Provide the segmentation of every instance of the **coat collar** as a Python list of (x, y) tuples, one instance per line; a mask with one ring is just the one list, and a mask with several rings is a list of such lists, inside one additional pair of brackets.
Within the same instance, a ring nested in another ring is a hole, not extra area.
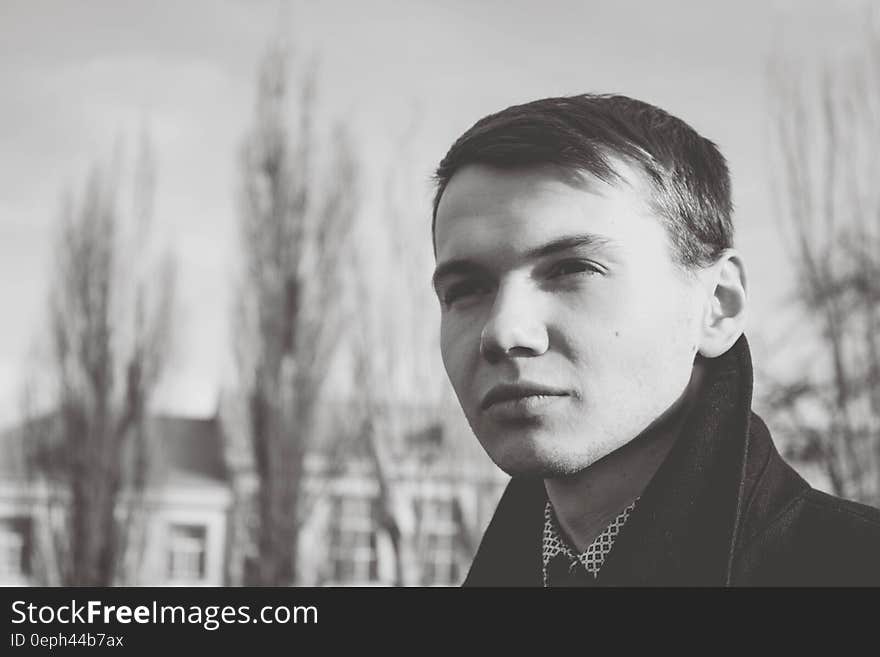
[[(747, 504), (761, 467), (750, 451), (764, 462), (775, 453), (768, 433), (759, 420), (751, 427), (752, 367), (747, 341), (743, 335), (727, 353), (708, 362), (706, 376), (675, 444), (643, 492), (635, 511), (622, 529), (598, 577), (598, 584), (615, 586), (706, 585), (730, 585), (735, 553)], [(481, 586), (541, 586), (540, 546), (546, 493), (541, 479), (512, 479), (488, 527), (464, 585)]]

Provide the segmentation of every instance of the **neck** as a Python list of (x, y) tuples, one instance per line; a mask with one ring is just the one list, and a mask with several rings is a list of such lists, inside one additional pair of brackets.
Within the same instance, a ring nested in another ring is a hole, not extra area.
[(592, 542), (623, 509), (639, 497), (668, 454), (681, 430), (693, 392), (698, 384), (698, 368), (695, 367), (693, 376), (684, 394), (673, 407), (639, 436), (574, 475), (544, 480), (545, 488), (561, 528), (578, 552), (584, 551)]

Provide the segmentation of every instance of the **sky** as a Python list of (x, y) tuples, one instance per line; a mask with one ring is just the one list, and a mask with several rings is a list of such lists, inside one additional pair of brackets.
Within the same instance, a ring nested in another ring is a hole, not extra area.
[(79, 188), (93, 162), (106, 161), (120, 142), (128, 153), (144, 129), (153, 140), (158, 168), (154, 228), (178, 259), (178, 331), (172, 358), (154, 401), (158, 410), (191, 415), (213, 413), (219, 390), (233, 375), (229, 335), (237, 226), (235, 191), (239, 148), (252, 119), (256, 67), (269, 42), (280, 35), (291, 45), (294, 56), (317, 60), (322, 112), (347, 122), (366, 152), (382, 153), (407, 122), (418, 124), (410, 144), (413, 184), (420, 187), (413, 220), (428, 222), (429, 174), (453, 140), (479, 117), (507, 106), (540, 97), (585, 92), (619, 92), (651, 102), (679, 116), (718, 145), (729, 161), (733, 183), (737, 240), (749, 273), (751, 304), (749, 336), (757, 366), (773, 367), (779, 341), (790, 340), (791, 322), (784, 309), (794, 279), (780, 244), (772, 166), (768, 60), (778, 52), (804, 68), (847, 51), (864, 22), (863, 2), (685, 0), (644, 2), (484, 0), (480, 1), (264, 1), (0, 0), (0, 363), (0, 427), (17, 420), (24, 380), (45, 365), (46, 302), (61, 195)]

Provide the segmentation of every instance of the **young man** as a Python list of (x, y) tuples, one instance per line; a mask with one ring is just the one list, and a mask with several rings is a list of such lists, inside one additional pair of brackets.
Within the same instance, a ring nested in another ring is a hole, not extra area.
[(436, 264), (433, 283), (442, 308), (441, 347), (446, 370), (475, 435), (494, 462), (512, 477), (481, 543), (464, 585), (880, 585), (880, 511), (814, 491), (780, 458), (761, 419), (751, 412), (752, 368), (743, 331), (747, 306), (747, 281), (741, 256), (733, 249), (729, 173), (718, 148), (680, 120), (651, 105), (621, 96), (586, 95), (545, 99), (510, 108), (480, 120), (456, 141), (438, 167), (433, 230)]

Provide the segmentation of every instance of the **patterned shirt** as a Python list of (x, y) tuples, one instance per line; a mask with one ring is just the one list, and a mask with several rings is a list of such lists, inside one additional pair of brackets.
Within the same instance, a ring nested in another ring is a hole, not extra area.
[(552, 558), (562, 552), (572, 561), (577, 560), (582, 564), (588, 573), (595, 579), (606, 557), (612, 548), (616, 537), (636, 505), (637, 498), (623, 510), (587, 548), (583, 553), (576, 554), (563, 537), (558, 525), (549, 499), (545, 507), (542, 543), (543, 585), (548, 587), (548, 565)]

